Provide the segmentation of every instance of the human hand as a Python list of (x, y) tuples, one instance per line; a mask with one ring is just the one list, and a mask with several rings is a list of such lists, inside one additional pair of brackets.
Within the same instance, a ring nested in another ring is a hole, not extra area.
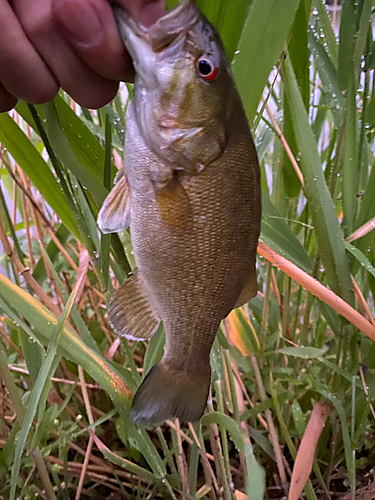
[[(79, 104), (88, 108), (98, 108), (108, 103), (116, 94), (119, 80), (130, 80), (133, 75), (131, 60), (120, 39), (108, 0), (10, 0), (0, 0), (0, 113), (13, 108), (19, 99), (36, 104), (46, 102), (55, 96), (60, 86)], [(152, 24), (163, 12), (164, 0), (116, 0), (126, 8), (135, 19), (146, 25)]]

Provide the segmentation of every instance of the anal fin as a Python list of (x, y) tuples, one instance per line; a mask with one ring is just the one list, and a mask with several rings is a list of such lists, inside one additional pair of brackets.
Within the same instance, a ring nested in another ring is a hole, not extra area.
[(130, 223), (130, 190), (128, 182), (123, 169), (121, 169), (117, 174), (114, 182), (114, 186), (106, 198), (99, 212), (97, 222), (100, 229), (103, 233), (115, 233), (126, 229)]
[(255, 270), (254, 268), (254, 272), (250, 273), (250, 274), (249, 278), (242, 291), (238, 299), (234, 308), (237, 308), (245, 304), (255, 297), (257, 293), (257, 282), (256, 277)]
[(116, 334), (131, 340), (146, 340), (152, 337), (158, 328), (160, 321), (149, 302), (149, 301), (142, 288), (140, 283), (137, 270), (132, 274), (112, 296), (109, 303), (108, 312), (109, 321)]

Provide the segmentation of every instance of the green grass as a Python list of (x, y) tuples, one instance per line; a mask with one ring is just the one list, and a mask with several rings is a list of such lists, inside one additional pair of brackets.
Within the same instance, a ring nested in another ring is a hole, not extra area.
[[(0, 498), (102, 498), (114, 493), (119, 498), (213, 499), (283, 498), (291, 485), (290, 499), (297, 498), (296, 473), (309, 471), (306, 447), (317, 441), (310, 479), (303, 477), (305, 499), (315, 499), (360, 498), (369, 490), (374, 459), (375, 336), (374, 305), (375, 279), (374, 230), (351, 234), (374, 217), (375, 176), (373, 149), (375, 134), (375, 97), (373, 77), (375, 46), (371, 29), (373, 2), (342, 0), (341, 25), (333, 28), (323, 0), (219, 0), (201, 0), (197, 2), (222, 35), (254, 135), (261, 166), (263, 212), (258, 264), (259, 296), (231, 315), (221, 328), (212, 350), (212, 398), (200, 423), (181, 429), (178, 422), (172, 421), (153, 431), (139, 430), (128, 419), (130, 400), (142, 377), (163, 351), (164, 337), (161, 329), (148, 344), (119, 341), (107, 323), (106, 305), (114, 287), (121, 283), (134, 265), (129, 234), (98, 236), (96, 216), (115, 174), (112, 149), (122, 153), (125, 102), (115, 101), (97, 112), (74, 113), (64, 92), (47, 105), (29, 106), (21, 102), (13, 113), (0, 115), (0, 240), (4, 250), (0, 258), (0, 377), (3, 381), (0, 427)], [(311, 432), (319, 407), (329, 415), (318, 432)], [(291, 152), (284, 151), (285, 140)]]

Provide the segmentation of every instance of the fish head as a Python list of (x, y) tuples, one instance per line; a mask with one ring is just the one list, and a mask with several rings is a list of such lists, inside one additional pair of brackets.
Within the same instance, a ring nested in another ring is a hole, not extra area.
[(224, 146), (226, 137), (226, 120), (230, 116), (234, 99), (237, 94), (229, 68), (221, 41), (215, 30), (199, 11), (192, 0), (182, 0), (178, 6), (169, 11), (151, 26), (145, 27), (133, 20), (122, 8), (116, 7), (114, 11), (124, 43), (132, 57), (136, 73), (134, 93), (134, 104), (139, 128), (146, 143), (167, 159), (185, 168), (199, 171), (219, 156)]

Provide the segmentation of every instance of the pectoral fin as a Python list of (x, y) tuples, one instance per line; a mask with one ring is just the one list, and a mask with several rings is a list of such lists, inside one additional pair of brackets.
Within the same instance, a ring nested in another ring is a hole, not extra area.
[(113, 294), (110, 300), (108, 311), (109, 321), (116, 334), (131, 340), (146, 340), (152, 337), (159, 325), (160, 321), (149, 302), (141, 286), (136, 269), (132, 276), (126, 280), (122, 286)]
[(100, 229), (103, 233), (115, 233), (124, 230), (129, 226), (130, 220), (130, 190), (128, 182), (123, 169), (121, 169), (116, 176), (114, 186), (106, 198), (99, 212), (97, 222)]
[(193, 217), (192, 209), (190, 201), (185, 189), (179, 181), (174, 177), (164, 189), (155, 189), (155, 199), (158, 205), (159, 212), (162, 222), (166, 224), (170, 230), (181, 230), (185, 231), (191, 228)]
[(241, 293), (234, 308), (240, 307), (248, 302), (257, 295), (257, 282), (256, 278), (255, 269), (254, 268), (254, 272), (251, 273), (247, 283), (246, 284)]

